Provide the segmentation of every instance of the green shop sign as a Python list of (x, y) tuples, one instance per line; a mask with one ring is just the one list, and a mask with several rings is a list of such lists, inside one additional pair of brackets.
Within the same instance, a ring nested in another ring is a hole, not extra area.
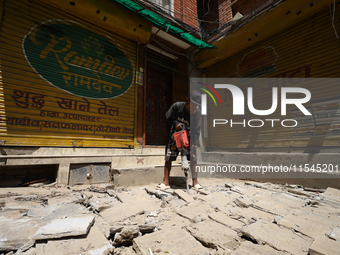
[(70, 21), (55, 20), (42, 23), (34, 27), (25, 37), (23, 43), (23, 47), (26, 58), (34, 70), (44, 79), (52, 85), (76, 95), (89, 98), (98, 99), (114, 98), (123, 94), (129, 89), (133, 82), (133, 76), (134, 70), (132, 62), (130, 58), (122, 48), (115, 44), (111, 38), (98, 35), (80, 26), (80, 24)]

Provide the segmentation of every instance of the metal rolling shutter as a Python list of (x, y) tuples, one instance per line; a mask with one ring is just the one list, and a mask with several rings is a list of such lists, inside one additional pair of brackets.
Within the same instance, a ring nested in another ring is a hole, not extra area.
[[(340, 77), (340, 42), (336, 37), (332, 24), (329, 9), (327, 8), (284, 31), (280, 31), (276, 36), (266, 40), (246, 50), (217, 63), (207, 69), (207, 77), (229, 77), (233, 78), (246, 77), (293, 77), (297, 78), (310, 77), (314, 78), (326, 77), (331, 78)], [(287, 151), (288, 148), (314, 146), (338, 146), (340, 142), (340, 135), (325, 136), (293, 135), (294, 131), (290, 128), (263, 129), (259, 130), (247, 128), (230, 129), (226, 132), (221, 129), (215, 129), (212, 133), (212, 119), (208, 123), (210, 143), (209, 147), (218, 148), (236, 148), (241, 150), (254, 149), (279, 148), (280, 151)], [(316, 86), (311, 89), (312, 99), (324, 98), (340, 94), (340, 90), (335, 86)], [(266, 109), (270, 107), (271, 100), (262, 100), (266, 98), (271, 99), (271, 86), (267, 88), (257, 92), (258, 102), (254, 102), (258, 109)], [(228, 94), (222, 94), (222, 100), (228, 109), (232, 109), (232, 103)], [(224, 113), (224, 118), (229, 119), (235, 118), (229, 110)], [(209, 109), (214, 110), (213, 103), (208, 100), (208, 119), (209, 117)], [(340, 32), (339, 20), (335, 18), (335, 28)], [(272, 118), (283, 118), (275, 113)], [(244, 119), (253, 117), (245, 114)]]
[(0, 111), (0, 135), (5, 145), (62, 146), (121, 147), (130, 146), (134, 144), (136, 102), (135, 83), (135, 68), (137, 52), (137, 44), (129, 40), (86, 21), (86, 17), (78, 17), (37, 1), (13, 0), (6, 0), (4, 4), (3, 18), (0, 33), (0, 52), (1, 56), (0, 79), (1, 94)]

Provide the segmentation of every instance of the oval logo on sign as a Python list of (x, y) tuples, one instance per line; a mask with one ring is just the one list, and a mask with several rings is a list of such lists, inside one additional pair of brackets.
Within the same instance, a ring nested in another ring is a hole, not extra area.
[(108, 37), (101, 36), (82, 27), (77, 23), (70, 21), (62, 21), (60, 20), (41, 23), (33, 28), (25, 37), (23, 43), (23, 47), (26, 58), (34, 70), (44, 79), (51, 84), (61, 89), (82, 97), (97, 99), (102, 99), (113, 98), (122, 95), (129, 89), (133, 82), (133, 78), (134, 68), (131, 60), (124, 50), (117, 45)]

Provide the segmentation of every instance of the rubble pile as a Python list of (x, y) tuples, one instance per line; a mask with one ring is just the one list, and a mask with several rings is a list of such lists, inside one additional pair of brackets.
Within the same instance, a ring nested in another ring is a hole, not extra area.
[(69, 186), (60, 186), (56, 184), (22, 188), (0, 188), (0, 254), (37, 255), (72, 254), (76, 255), (141, 254), (259, 254), (339, 254), (340, 248), (340, 190), (329, 188), (323, 190), (295, 185), (282, 185), (232, 179), (200, 179), (205, 189), (198, 193), (192, 190), (190, 195), (185, 192), (185, 185), (165, 190), (156, 190), (154, 185), (138, 187), (125, 187), (115, 188), (111, 185), (103, 184), (92, 186), (79, 185)]

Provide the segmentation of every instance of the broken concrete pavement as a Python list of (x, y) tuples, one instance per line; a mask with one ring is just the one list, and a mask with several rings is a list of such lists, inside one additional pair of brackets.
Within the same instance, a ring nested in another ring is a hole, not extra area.
[(155, 185), (112, 189), (112, 185), (80, 186), (43, 186), (24, 188), (0, 188), (0, 254), (46, 254), (50, 255), (71, 254), (97, 255), (119, 254), (123, 255), (142, 254), (253, 254), (337, 254), (340, 249), (340, 190), (329, 188), (322, 191), (307, 187), (262, 183), (228, 179), (201, 179), (206, 195), (192, 191), (190, 196), (185, 191), (187, 187), (181, 186), (165, 191), (155, 190)]

